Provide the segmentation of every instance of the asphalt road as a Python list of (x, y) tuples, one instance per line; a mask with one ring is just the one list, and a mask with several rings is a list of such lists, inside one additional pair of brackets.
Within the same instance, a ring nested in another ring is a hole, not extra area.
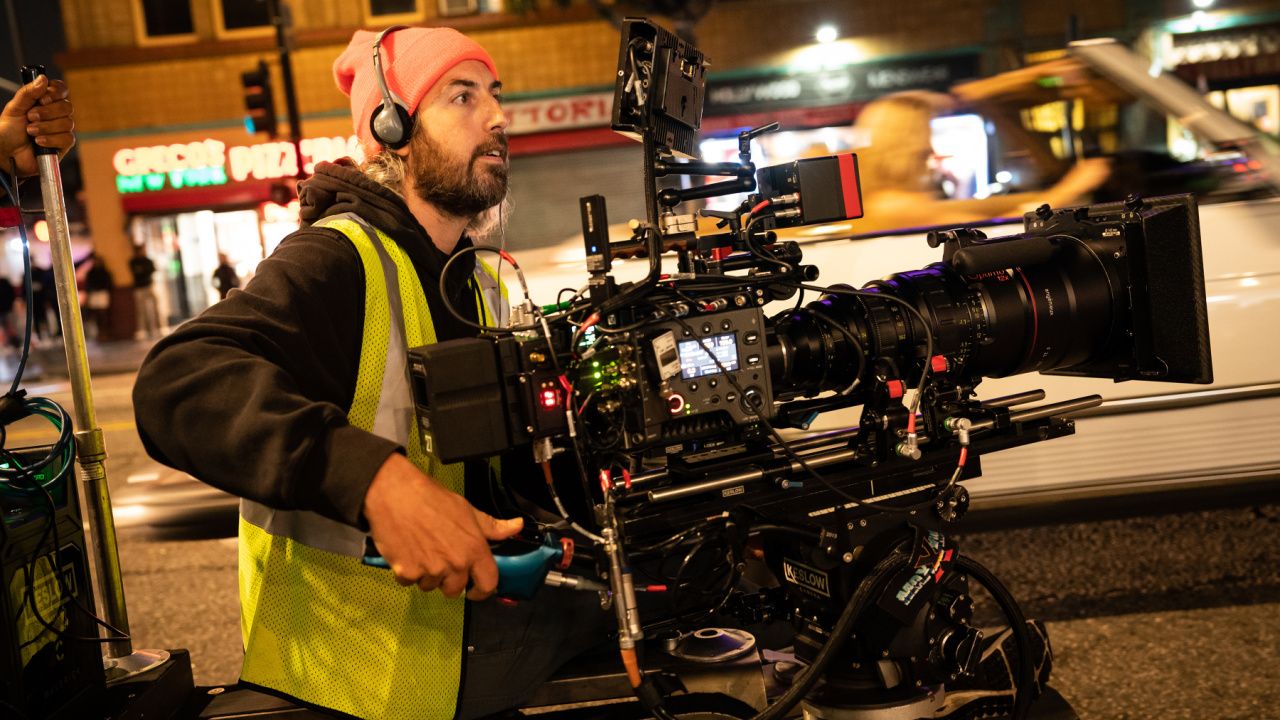
[[(964, 551), (993, 570), (1019, 599), (1028, 615), (1046, 620), (1056, 657), (1053, 683), (1084, 718), (1239, 719), (1280, 718), (1280, 496), (1272, 504), (1100, 522), (1056, 525), (974, 534), (965, 539)], [(141, 531), (120, 533), (121, 560), (132, 629), (137, 647), (190, 649), (198, 684), (234, 682), (240, 661), (234, 539), (158, 540)], [(99, 424), (106, 434), (111, 491), (155, 477), (155, 468), (145, 456), (132, 423), (131, 374), (95, 377), (94, 395)], [(31, 419), (9, 431), (10, 446), (37, 443), (48, 432)], [(31, 384), (28, 392), (71, 405), (67, 386)]]

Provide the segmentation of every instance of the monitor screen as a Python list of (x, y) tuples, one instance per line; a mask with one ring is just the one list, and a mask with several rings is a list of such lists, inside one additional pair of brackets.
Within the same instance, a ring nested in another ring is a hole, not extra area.
[[(681, 375), (685, 380), (720, 373), (722, 368), (726, 371), (738, 370), (738, 355), (735, 333), (726, 333), (699, 339), (680, 340), (678, 345), (681, 367)], [(708, 347), (714, 355), (708, 353), (704, 346)], [(719, 361), (720, 367), (715, 361)]]

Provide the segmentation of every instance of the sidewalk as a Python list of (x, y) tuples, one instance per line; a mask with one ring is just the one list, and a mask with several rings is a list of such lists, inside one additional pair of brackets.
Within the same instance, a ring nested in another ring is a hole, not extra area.
[[(101, 342), (86, 340), (86, 352), (91, 375), (127, 374), (136, 372), (156, 339)], [(68, 378), (67, 363), (64, 346), (59, 340), (32, 346), (24, 374), (24, 383), (39, 380), (57, 381)], [(0, 378), (11, 380), (17, 368), (18, 352), (5, 352), (0, 358)]]

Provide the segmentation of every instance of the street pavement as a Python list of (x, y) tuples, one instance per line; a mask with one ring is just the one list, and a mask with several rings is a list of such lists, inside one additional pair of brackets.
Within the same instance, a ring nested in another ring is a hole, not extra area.
[[(1177, 514), (976, 533), (964, 538), (963, 551), (996, 572), (1031, 616), (1046, 620), (1056, 655), (1053, 683), (1084, 718), (1232, 719), (1280, 718), (1280, 496), (1266, 504)], [(160, 540), (142, 530), (121, 531), (120, 550), (131, 626), (138, 648), (189, 648), (199, 684), (227, 683), (236, 679), (240, 658), (234, 539)], [(146, 458), (132, 422), (132, 373), (147, 348), (145, 342), (91, 349), (97, 417), (107, 441), (109, 483), (113, 492), (154, 477), (154, 465)], [(37, 378), (25, 383), (32, 395), (46, 395), (71, 408), (70, 391), (51, 369), (55, 356)], [(9, 429), (10, 446), (37, 443), (50, 433), (28, 418)]]
[(1280, 544), (1280, 503), (1260, 506), (983, 533), (970, 536), (961, 549), (1000, 576), (1030, 616), (1046, 619), (1055, 655), (1054, 684), (1085, 718), (1280, 718)]
[[(153, 343), (151, 340), (126, 340), (107, 342), (86, 340), (86, 353), (88, 364), (94, 376), (125, 374), (136, 372)], [(55, 382), (67, 378), (66, 350), (60, 337), (33, 344), (30, 350), (27, 366), (24, 372), (24, 383), (28, 385), (45, 381)], [(18, 359), (15, 352), (6, 347), (0, 358), (0, 377), (11, 379), (15, 372)]]
[[(1028, 615), (1046, 620), (1056, 656), (1052, 683), (1084, 718), (1127, 720), (1251, 720), (1280, 717), (1280, 541), (1280, 504), (1263, 506), (984, 533), (967, 537), (962, 549), (1005, 581)], [(139, 531), (121, 535), (121, 553), (132, 625), (141, 647), (188, 647), (200, 684), (233, 682), (240, 661), (234, 540), (152, 541)]]

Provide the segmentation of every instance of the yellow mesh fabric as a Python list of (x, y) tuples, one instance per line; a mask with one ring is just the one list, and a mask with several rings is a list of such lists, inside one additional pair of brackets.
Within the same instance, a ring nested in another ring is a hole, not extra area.
[(437, 340), (424, 291), (406, 253), (383, 233), (378, 231), (379, 239), (396, 266), (398, 283), (405, 316), (406, 340), (410, 348), (430, 344), (434, 344)]
[(371, 720), (452, 719), (460, 680), (464, 601), (397, 585), (388, 571), (364, 566), (360, 560), (324, 552), (287, 538), (275, 537), (241, 519), (240, 526), (241, 551), (261, 573), (256, 599), (254, 617), (241, 676), (246, 681), (284, 692), (309, 702)]
[(361, 228), (352, 220), (333, 221), (327, 225), (339, 230), (353, 242), (359, 254), (364, 271), (365, 283), (365, 311), (362, 346), (356, 388), (348, 419), (353, 425), (367, 430), (372, 429), (380, 397), (391, 327), (389, 305), (385, 283), (376, 281), (383, 279), (384, 273), (376, 251)]
[[(312, 548), (289, 538), (276, 536), (240, 519), (239, 576), (245, 656), (241, 679), (295, 696), (305, 701), (371, 720), (443, 720), (454, 716), (460, 678), (464, 623), (464, 600), (398, 586), (389, 572), (364, 566), (360, 560)], [(389, 306), (383, 269), (371, 240), (354, 221), (340, 220), (326, 223), (344, 233), (356, 247), (364, 267), (366, 317), (357, 388), (348, 420), (355, 426), (371, 430), (379, 403), (390, 338)], [(396, 266), (404, 311), (407, 340), (411, 347), (436, 340), (425, 296), (406, 255), (380, 232), (379, 240)], [(424, 453), (416, 433), (411, 433), (409, 459), (456, 493), (464, 489), (464, 473), (462, 464), (442, 466)]]

